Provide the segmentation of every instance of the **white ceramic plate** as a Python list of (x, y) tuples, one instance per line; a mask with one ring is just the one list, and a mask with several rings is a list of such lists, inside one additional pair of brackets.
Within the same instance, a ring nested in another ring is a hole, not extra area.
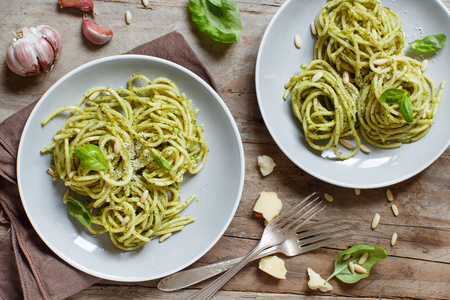
[[(373, 188), (387, 186), (405, 180), (422, 171), (432, 163), (446, 150), (450, 143), (450, 119), (447, 114), (450, 113), (450, 85), (446, 86), (434, 124), (426, 136), (417, 142), (404, 145), (397, 149), (388, 150), (371, 147), (372, 152), (368, 155), (360, 152), (354, 157), (344, 161), (336, 160), (332, 150), (320, 152), (311, 149), (305, 141), (300, 123), (291, 111), (290, 99), (283, 101), (284, 85), (292, 76), (300, 72), (300, 65), (312, 61), (315, 42), (310, 30), (310, 22), (314, 20), (321, 6), (325, 4), (327, 0), (287, 0), (272, 19), (263, 37), (258, 54), (256, 68), (256, 89), (259, 106), (266, 125), (275, 141), (284, 153), (299, 167), (310, 174), (322, 180), (339, 186), (355, 188)], [(399, 14), (409, 42), (427, 35), (443, 33), (450, 39), (450, 15), (446, 7), (439, 0), (389, 0), (382, 2), (383, 6), (396, 10)], [(429, 56), (430, 63), (426, 72), (434, 81), (438, 87), (441, 82), (450, 79), (450, 45), (448, 44), (435, 55)], [(298, 50), (294, 45), (295, 34), (300, 34), (303, 46)], [(406, 54), (409, 46), (407, 45), (405, 51)]]
[[(234, 215), (241, 197), (244, 178), (244, 157), (242, 144), (237, 127), (227, 107), (215, 91), (200, 78), (183, 67), (164, 60), (147, 56), (131, 55), (109, 57), (91, 62), (76, 69), (65, 76), (47, 91), (31, 113), (24, 130), (19, 148), (17, 168), (19, 190), (25, 210), (34, 228), (46, 244), (59, 256), (69, 264), (87, 273), (101, 278), (118, 281), (141, 281), (155, 279), (171, 274), (188, 266), (205, 254), (219, 239), (228, 226)], [(62, 106), (75, 104), (87, 90), (100, 84), (114, 88), (125, 87), (130, 76), (138, 72), (152, 79), (162, 76), (172, 79), (183, 92), (193, 101), (194, 107), (199, 108), (198, 121), (205, 126), (205, 135), (210, 151), (205, 167), (195, 176), (185, 176), (181, 190), (182, 202), (196, 192), (199, 201), (194, 201), (181, 213), (194, 216), (197, 220), (162, 243), (154, 240), (137, 251), (125, 252), (114, 247), (107, 235), (93, 236), (78, 222), (68, 216), (66, 207), (61, 201), (65, 188), (61, 180), (53, 183), (51, 178), (46, 172), (50, 162), (50, 155), (40, 155), (41, 147), (48, 145), (57, 129), (61, 127), (67, 118), (56, 118), (43, 127), (39, 124), (51, 112)]]

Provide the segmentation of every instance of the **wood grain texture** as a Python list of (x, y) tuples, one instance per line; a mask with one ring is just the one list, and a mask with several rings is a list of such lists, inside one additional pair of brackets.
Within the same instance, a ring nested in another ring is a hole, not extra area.
[[(254, 81), (256, 57), (260, 41), (269, 22), (285, 0), (254, 0), (238, 1), (244, 30), (239, 43), (230, 45), (218, 44), (203, 35), (190, 23), (186, 0), (151, 1), (148, 8), (144, 9), (139, 0), (94, 1), (98, 15), (94, 18), (100, 25), (114, 30), (114, 38), (105, 46), (94, 46), (85, 40), (81, 32), (81, 14), (75, 9), (60, 9), (56, 0), (1, 0), (0, 7), (3, 15), (9, 17), (0, 19), (0, 60), (5, 61), (6, 50), (12, 40), (11, 31), (20, 27), (44, 24), (57, 27), (64, 38), (63, 51), (53, 70), (46, 76), (34, 78), (22, 78), (9, 71), (5, 63), (0, 65), (0, 121), (37, 99), (56, 81), (71, 70), (94, 59), (125, 52), (136, 46), (174, 30), (182, 34), (212, 74), (219, 88), (219, 92), (236, 120), (244, 145), (246, 172), (243, 196), (233, 221), (222, 238), (208, 253), (192, 266), (198, 266), (244, 255), (256, 245), (263, 229), (263, 224), (252, 216), (252, 209), (260, 191), (275, 191), (286, 207), (313, 191), (318, 190), (332, 194), (336, 200), (316, 218), (323, 219), (337, 215), (349, 217), (359, 230), (352, 238), (301, 256), (285, 259), (288, 272), (286, 280), (277, 280), (258, 270), (256, 261), (250, 264), (240, 272), (216, 294), (215, 299), (257, 298), (262, 299), (361, 299), (384, 298), (450, 299), (450, 149), (446, 150), (440, 158), (427, 169), (410, 179), (390, 187), (395, 197), (394, 202), (401, 210), (397, 218), (393, 215), (383, 189), (363, 190), (359, 196), (355, 195), (354, 190), (331, 185), (314, 178), (294, 165), (275, 144), (264, 124), (257, 104)], [(332, 272), (334, 259), (339, 252), (355, 243), (377, 244), (387, 249), (389, 257), (375, 266), (369, 277), (353, 285), (346, 285), (331, 279), (334, 290), (326, 294), (308, 290), (306, 268), (310, 267), (324, 276)], [(120, 284), (105, 281), (75, 295), (70, 299), (184, 299), (206, 284), (202, 283), (190, 289), (167, 294), (156, 289), (157, 280), (148, 282)], [(277, 165), (273, 174), (262, 178), (257, 165), (257, 156), (264, 154), (273, 157)], [(374, 213), (381, 213), (380, 225), (373, 231), (369, 228)], [(134, 18), (129, 26), (125, 24), (125, 13), (128, 9)], [(393, 231), (398, 234), (397, 244), (393, 248), (389, 244)], [(0, 226), (0, 234), (7, 230), (7, 226)], [(443, 0), (445, 6), (450, 7), (450, 0)]]

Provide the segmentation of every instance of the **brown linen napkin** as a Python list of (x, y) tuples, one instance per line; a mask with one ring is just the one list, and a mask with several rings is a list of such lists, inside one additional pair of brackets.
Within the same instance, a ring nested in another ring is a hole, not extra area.
[[(0, 223), (9, 224), (10, 228), (0, 239), (0, 299), (62, 299), (70, 296), (100, 281), (100, 279), (81, 272), (67, 264), (54, 254), (42, 241), (32, 227), (23, 208), (19, 195), (16, 178), (16, 161), (19, 142), (24, 125), (36, 102), (28, 106), (10, 117), (0, 124), (0, 203), (3, 209), (0, 213)], [(154, 56), (169, 60), (185, 67), (195, 73), (217, 90), (213, 78), (190, 47), (182, 35), (175, 31), (138, 47), (124, 54), (138, 54)]]

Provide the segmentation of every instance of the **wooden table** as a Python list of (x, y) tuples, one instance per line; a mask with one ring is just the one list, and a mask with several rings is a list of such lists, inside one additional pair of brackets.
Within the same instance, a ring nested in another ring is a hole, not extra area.
[[(393, 298), (448, 299), (450, 295), (450, 148), (426, 170), (404, 182), (391, 186), (400, 214), (394, 218), (385, 195), (386, 188), (363, 190), (358, 197), (354, 190), (331, 185), (314, 178), (297, 167), (281, 152), (267, 131), (258, 108), (254, 84), (255, 63), (259, 44), (267, 25), (285, 0), (256, 0), (238, 1), (244, 30), (239, 43), (231, 45), (219, 44), (200, 34), (189, 18), (186, 0), (150, 1), (149, 7), (144, 9), (139, 0), (95, 1), (98, 23), (115, 31), (111, 42), (103, 46), (93, 46), (84, 39), (81, 32), (81, 15), (77, 10), (59, 8), (55, 0), (1, 0), (0, 7), (3, 16), (0, 21), (0, 60), (5, 61), (6, 50), (13, 37), (11, 31), (24, 26), (47, 24), (58, 28), (64, 39), (64, 47), (59, 60), (50, 74), (42, 77), (23, 79), (11, 73), (3, 62), (0, 67), (0, 121), (37, 99), (56, 81), (74, 68), (97, 58), (123, 53), (138, 45), (175, 30), (181, 32), (216, 80), (221, 95), (235, 118), (244, 144), (246, 167), (245, 185), (242, 199), (234, 219), (225, 234), (213, 248), (193, 266), (198, 266), (243, 255), (256, 245), (263, 229), (261, 221), (252, 217), (252, 208), (261, 191), (275, 191), (287, 207), (302, 196), (316, 190), (331, 193), (336, 200), (319, 215), (321, 219), (337, 215), (349, 217), (359, 228), (355, 237), (301, 256), (285, 259), (288, 272), (286, 280), (278, 280), (260, 271), (256, 262), (250, 263), (216, 295), (216, 299), (253, 298), (320, 299)], [(379, 245), (387, 249), (389, 257), (375, 266), (369, 277), (351, 286), (332, 280), (334, 291), (325, 294), (307, 289), (306, 268), (310, 267), (324, 276), (332, 272), (334, 259), (340, 251), (355, 243)], [(156, 281), (123, 285), (103, 282), (75, 295), (71, 299), (184, 299), (205, 284), (174, 293), (165, 293), (156, 289)], [(277, 165), (273, 174), (263, 179), (257, 165), (257, 156), (264, 154), (272, 156)], [(381, 223), (375, 231), (369, 228), (374, 213), (381, 213)], [(392, 232), (398, 233), (398, 241), (394, 248), (389, 245)], [(128, 9), (133, 17), (131, 25), (125, 25), (124, 16)], [(450, 0), (443, 1), (450, 8)]]

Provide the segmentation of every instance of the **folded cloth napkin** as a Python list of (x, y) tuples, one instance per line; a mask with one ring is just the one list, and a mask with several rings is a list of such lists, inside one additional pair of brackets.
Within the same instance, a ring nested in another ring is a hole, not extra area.
[[(62, 299), (70, 296), (100, 281), (100, 279), (84, 273), (67, 264), (54, 254), (42, 241), (32, 227), (23, 208), (19, 195), (16, 178), (16, 161), (19, 142), (24, 125), (36, 102), (35, 102), (10, 117), (0, 124), (0, 203), (3, 209), (0, 213), (0, 223), (9, 224), (9, 230), (0, 239), (0, 299)], [(154, 56), (169, 60), (187, 68), (198, 75), (215, 89), (215, 84), (210, 74), (190, 47), (182, 35), (175, 31), (138, 47), (124, 54), (138, 54)]]

